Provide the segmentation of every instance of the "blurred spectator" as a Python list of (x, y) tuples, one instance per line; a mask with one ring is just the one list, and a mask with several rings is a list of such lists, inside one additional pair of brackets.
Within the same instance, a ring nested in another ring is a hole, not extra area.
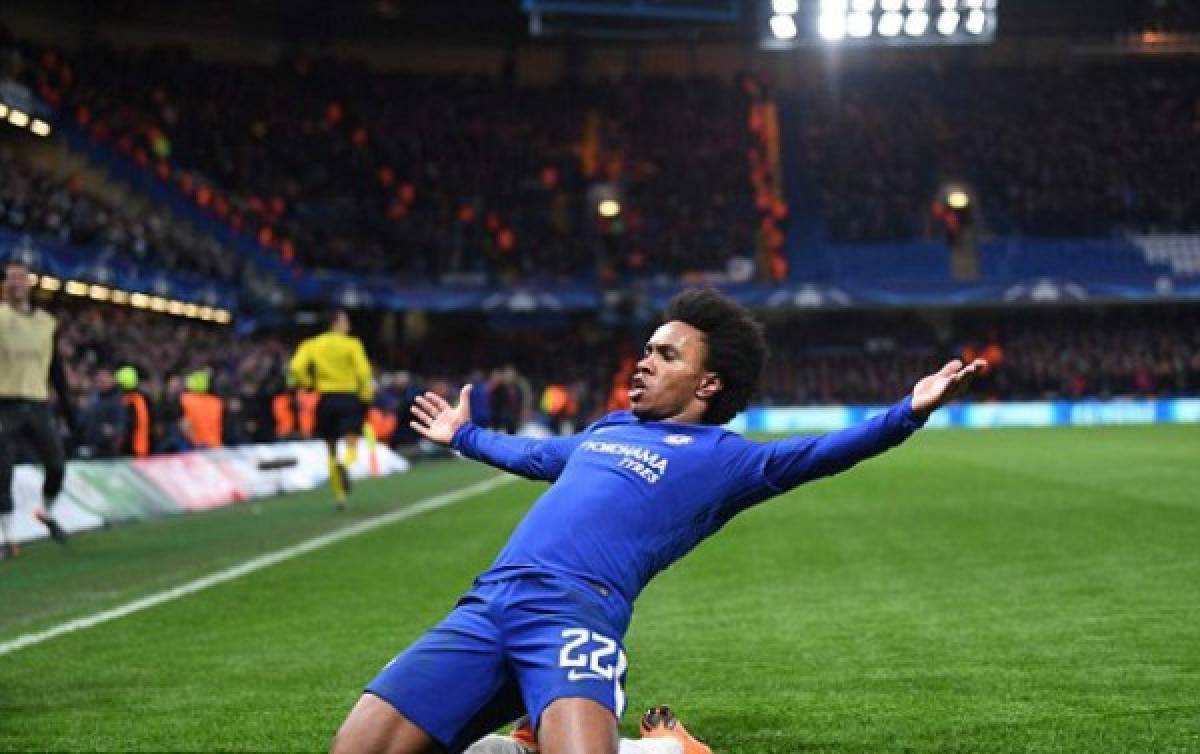
[(92, 380), (92, 388), (85, 399), (80, 414), (80, 442), (79, 451), (82, 456), (92, 458), (110, 458), (119, 455), (127, 432), (127, 418), (121, 394), (116, 385), (112, 372), (107, 369), (99, 369)]

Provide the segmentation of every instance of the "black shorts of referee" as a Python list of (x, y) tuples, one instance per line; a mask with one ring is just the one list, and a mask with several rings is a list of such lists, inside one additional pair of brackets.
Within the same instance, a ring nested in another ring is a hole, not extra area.
[(339, 439), (348, 435), (361, 435), (365, 412), (363, 404), (356, 393), (325, 393), (320, 395), (316, 409), (316, 435), (327, 442), (334, 443)]

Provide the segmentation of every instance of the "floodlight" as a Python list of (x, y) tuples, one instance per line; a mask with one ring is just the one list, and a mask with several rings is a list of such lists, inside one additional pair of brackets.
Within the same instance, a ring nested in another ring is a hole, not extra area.
[(24, 128), (29, 124), (30, 120), (29, 115), (20, 110), (13, 108), (8, 112), (8, 122), (14, 126), (20, 128)]
[(51, 129), (48, 123), (39, 119), (34, 119), (30, 128), (31, 132), (38, 136), (46, 137), (50, 134)]
[(904, 23), (904, 31), (908, 36), (917, 37), (925, 34), (929, 23), (929, 18), (928, 14), (922, 11), (917, 11), (909, 14)]
[(798, 11), (798, 0), (772, 0), (772, 8), (775, 14), (786, 15), (795, 15)]
[(870, 14), (874, 10), (875, 4), (875, 0), (852, 0), (851, 6), (854, 12)]
[(964, 26), (967, 32), (973, 35), (979, 35), (984, 32), (986, 25), (986, 12), (977, 9), (971, 11), (967, 16)]
[(824, 39), (830, 41), (837, 41), (842, 39), (846, 34), (846, 16), (842, 13), (823, 13), (818, 20), (818, 33)]
[(878, 27), (879, 34), (884, 37), (896, 37), (901, 31), (904, 24), (904, 18), (902, 14), (897, 12), (887, 12), (882, 15), (879, 22)]
[[(771, 18), (769, 22), (772, 33), (776, 39), (787, 40), (794, 39), (797, 35), (797, 28), (793, 17), (789, 15), (776, 15)], [(614, 216), (619, 213), (619, 206), (614, 200), (605, 200), (600, 203), (601, 210), (601, 214), (607, 217)], [(610, 215), (605, 215), (603, 209), (606, 203), (617, 205), (615, 211)]]
[(941, 13), (938, 17), (936, 25), (938, 32), (944, 36), (949, 36), (953, 34), (957, 28), (960, 17), (956, 11), (948, 10)]
[(855, 38), (865, 38), (871, 35), (873, 25), (871, 13), (856, 12), (850, 14), (847, 18), (846, 28), (849, 36)]
[[(619, 202), (613, 199), (604, 199), (597, 204), (597, 211), (600, 216), (607, 218), (613, 218), (619, 215), (621, 211), (621, 207)], [(792, 21), (791, 37), (795, 37), (795, 25)], [(790, 18), (778, 16), (772, 19), (773, 27), (775, 19), (782, 18), (786, 18), (787, 21), (791, 22)], [(778, 38), (791, 38), (781, 36)]]

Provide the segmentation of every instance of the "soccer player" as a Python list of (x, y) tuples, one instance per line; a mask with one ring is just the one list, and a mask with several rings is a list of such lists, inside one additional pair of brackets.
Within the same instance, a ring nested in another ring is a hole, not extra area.
[(886, 411), (854, 427), (822, 436), (800, 436), (767, 443), (752, 442), (721, 427), (747, 405), (761, 376), (767, 350), (762, 328), (745, 309), (713, 290), (693, 290), (676, 296), (638, 363), (629, 393), (631, 409), (607, 415), (576, 436), (538, 440), (506, 436), (479, 428), (470, 422), (468, 385), (455, 408), (430, 392), (416, 400), (412, 427), (421, 434), (473, 458), (524, 477), (553, 483), (528, 512), (496, 559), (445, 619), (390, 662), (368, 686), (334, 739), (332, 751), (413, 754), (440, 749), (455, 753), (525, 710), (532, 719), (542, 754), (613, 754), (618, 751), (617, 721), (625, 705), (623, 686), (627, 663), (622, 643), (635, 598), (654, 575), (676, 561), (742, 511), (808, 481), (835, 474), (903, 442), (939, 407), (958, 395), (986, 363), (952, 361), (917, 382), (912, 393)]
[(0, 304), (0, 544), (2, 557), (15, 557), (18, 548), (9, 539), (8, 523), (14, 508), (12, 486), (17, 442), (25, 439), (44, 465), (43, 507), (35, 511), (34, 516), (45, 526), (55, 541), (65, 543), (68, 535), (49, 511), (62, 488), (65, 472), (65, 453), (49, 407), (48, 378), (54, 382), (60, 408), (72, 428), (75, 423), (65, 376), (56, 357), (54, 344), (56, 321), (52, 315), (33, 306), (30, 297), (30, 270), (22, 260), (6, 261), (3, 284), (4, 300)]
[[(316, 413), (316, 433), (327, 445), (330, 482), (337, 510), (344, 510), (351, 483), (348, 469), (357, 459), (358, 441), (363, 426), (365, 407), (369, 405), (373, 396), (371, 368), (361, 341), (350, 334), (351, 324), (347, 311), (337, 310), (331, 315), (329, 331), (302, 342), (290, 364), (289, 371), (299, 386), (316, 390), (319, 396)], [(345, 438), (345, 458), (339, 461), (337, 451), (338, 440)]]

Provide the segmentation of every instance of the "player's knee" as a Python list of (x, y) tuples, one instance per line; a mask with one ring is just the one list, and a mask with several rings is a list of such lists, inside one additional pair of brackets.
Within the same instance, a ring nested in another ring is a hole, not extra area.
[(420, 754), (432, 750), (432, 740), (419, 728), (409, 721), (386, 702), (370, 694), (364, 694), (334, 736), (330, 749), (331, 754)]

